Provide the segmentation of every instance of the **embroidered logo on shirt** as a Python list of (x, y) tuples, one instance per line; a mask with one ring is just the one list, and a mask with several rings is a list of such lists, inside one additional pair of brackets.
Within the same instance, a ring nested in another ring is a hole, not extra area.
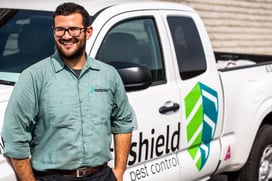
[(90, 89), (90, 93), (99, 92), (108, 92), (109, 90), (110, 89), (102, 88), (96, 88), (93, 86), (91, 86)]
[(95, 91), (95, 89), (92, 85), (90, 88), (90, 93), (94, 93)]

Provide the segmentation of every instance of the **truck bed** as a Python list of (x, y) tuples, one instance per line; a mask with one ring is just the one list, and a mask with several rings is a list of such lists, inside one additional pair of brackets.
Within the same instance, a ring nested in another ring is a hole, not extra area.
[[(272, 96), (271, 98), (272, 72), (272, 56), (266, 55), (259, 55), (237, 54), (217, 52), (215, 54), (224, 94), (224, 120), (228, 120), (224, 122), (222, 133), (223, 137), (227, 135), (231, 135), (232, 139), (235, 140), (232, 144), (232, 149), (235, 150), (235, 155), (232, 155), (232, 161), (235, 163), (230, 171), (235, 168), (240, 168), (247, 159), (256, 134), (258, 129), (261, 125), (259, 120), (263, 120), (265, 115), (267, 115), (271, 108)], [(219, 169), (227, 170), (223, 166), (227, 166), (227, 165), (222, 164)]]
[(272, 55), (267, 55), (247, 54), (237, 53), (219, 52), (214, 52), (216, 60), (218, 70), (221, 71), (228, 71), (236, 69), (246, 68), (250, 67), (263, 65), (272, 64)]

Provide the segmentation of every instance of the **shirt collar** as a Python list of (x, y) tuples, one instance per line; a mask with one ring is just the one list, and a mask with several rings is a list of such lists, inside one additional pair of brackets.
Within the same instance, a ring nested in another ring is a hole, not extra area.
[[(55, 51), (55, 52), (52, 56), (51, 58), (52, 62), (54, 68), (56, 73), (59, 72), (64, 69), (65, 65), (60, 56), (58, 52), (59, 51)], [(87, 60), (83, 68), (83, 70), (89, 69), (98, 71), (100, 70), (100, 66), (99, 65), (96, 61), (96, 60), (92, 58), (87, 55)]]

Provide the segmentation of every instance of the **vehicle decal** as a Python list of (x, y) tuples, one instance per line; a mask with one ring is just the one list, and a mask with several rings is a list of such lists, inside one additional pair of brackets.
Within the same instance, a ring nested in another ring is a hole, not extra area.
[(134, 141), (131, 143), (131, 147), (129, 156), (128, 163), (129, 166), (146, 161), (165, 155), (172, 153), (176, 151), (180, 150), (180, 127), (181, 127), (180, 123), (179, 123), (174, 126), (175, 125), (166, 125), (166, 127), (165, 131), (160, 132), (156, 132), (156, 129), (154, 128), (150, 131), (151, 135), (147, 132), (139, 132), (138, 136), (138, 140), (136, 135), (134, 135), (134, 138), (138, 141)]
[(227, 152), (225, 156), (224, 161), (229, 160), (231, 157), (231, 149), (230, 144), (227, 149)]
[(185, 104), (185, 116), (187, 143), (189, 148), (188, 152), (192, 158), (198, 170), (200, 171), (206, 163), (209, 157), (210, 149), (210, 140), (213, 138), (216, 128), (218, 116), (218, 96), (216, 91), (205, 85), (199, 82), (193, 87), (193, 88), (187, 95), (184, 100)]

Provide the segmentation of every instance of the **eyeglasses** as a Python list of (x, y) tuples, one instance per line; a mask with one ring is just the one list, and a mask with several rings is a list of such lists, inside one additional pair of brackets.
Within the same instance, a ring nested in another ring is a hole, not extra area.
[(63, 27), (53, 27), (53, 31), (55, 36), (60, 37), (64, 36), (64, 35), (66, 31), (68, 32), (70, 36), (76, 37), (80, 36), (80, 35), (82, 31), (82, 30), (86, 30), (86, 28), (74, 27), (65, 28)]

